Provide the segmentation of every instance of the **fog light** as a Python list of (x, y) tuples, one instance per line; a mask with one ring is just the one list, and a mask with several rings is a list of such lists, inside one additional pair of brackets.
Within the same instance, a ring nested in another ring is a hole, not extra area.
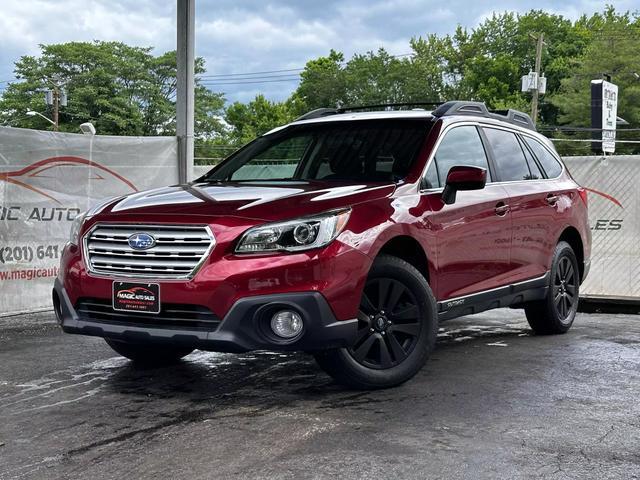
[(271, 330), (278, 336), (285, 339), (290, 339), (296, 337), (302, 332), (303, 324), (302, 317), (297, 312), (290, 310), (284, 310), (276, 313), (271, 320)]

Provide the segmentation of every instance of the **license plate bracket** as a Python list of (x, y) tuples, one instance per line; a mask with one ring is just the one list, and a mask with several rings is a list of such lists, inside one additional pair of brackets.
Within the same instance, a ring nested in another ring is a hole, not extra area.
[(113, 281), (112, 306), (114, 310), (133, 313), (141, 313), (156, 314), (160, 313), (161, 308), (160, 297), (160, 285), (156, 283), (141, 283)]

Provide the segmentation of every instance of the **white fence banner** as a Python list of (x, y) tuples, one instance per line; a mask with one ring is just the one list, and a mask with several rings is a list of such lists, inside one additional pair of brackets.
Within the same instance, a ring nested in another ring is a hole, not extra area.
[(68, 240), (71, 223), (78, 213), (87, 209), (101, 199), (177, 182), (177, 143), (175, 137), (121, 137), (59, 133), (0, 127), (0, 315), (50, 308), (52, 283), (57, 271), (62, 247)]
[(640, 155), (620, 155), (603, 157), (588, 156), (582, 157), (563, 157), (567, 167), (577, 182), (588, 189), (589, 218), (592, 234), (591, 270), (581, 290), (581, 295), (596, 298), (640, 299)]

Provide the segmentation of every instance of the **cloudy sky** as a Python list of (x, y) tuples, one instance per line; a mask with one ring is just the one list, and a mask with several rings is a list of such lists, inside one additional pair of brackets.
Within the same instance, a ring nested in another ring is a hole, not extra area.
[[(206, 59), (209, 86), (214, 90), (225, 92), (227, 99), (246, 101), (259, 92), (274, 100), (285, 99), (296, 86), (296, 74), (306, 61), (327, 53), (331, 48), (344, 52), (346, 57), (383, 47), (395, 55), (409, 52), (408, 42), (411, 37), (434, 33), (443, 34), (452, 32), (458, 24), (472, 28), (494, 11), (525, 11), (535, 8), (561, 14), (572, 19), (601, 10), (605, 2), (588, 0), (477, 0), (473, 1), (453, 0), (443, 1), (421, 0), (196, 0), (196, 54)], [(0, 92), (13, 76), (13, 62), (22, 55), (38, 53), (38, 44), (72, 41), (111, 40), (142, 46), (153, 46), (158, 53), (175, 48), (175, 0), (2, 0), (2, 11), (0, 15), (0, 83)], [(638, 0), (608, 0), (620, 11), (639, 9)], [(234, 75), (279, 70), (287, 71), (255, 75)], [(269, 82), (255, 82), (269, 77)]]

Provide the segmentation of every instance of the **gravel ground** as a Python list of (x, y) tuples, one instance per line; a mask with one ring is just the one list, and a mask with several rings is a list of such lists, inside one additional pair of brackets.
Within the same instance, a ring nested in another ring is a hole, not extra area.
[(398, 388), (372, 392), (349, 391), (337, 385), (305, 355), (262, 352), (239, 355), (194, 352), (179, 366), (151, 369), (134, 368), (127, 360), (116, 356), (100, 339), (61, 334), (49, 313), (0, 319), (0, 479), (42, 478), (47, 479), (248, 478), (283, 479), (319, 478), (514, 479), (523, 478), (640, 479), (640, 315), (579, 314), (573, 329), (564, 336), (538, 337), (531, 334), (520, 310), (497, 310), (444, 323), (435, 354), (415, 379)]

